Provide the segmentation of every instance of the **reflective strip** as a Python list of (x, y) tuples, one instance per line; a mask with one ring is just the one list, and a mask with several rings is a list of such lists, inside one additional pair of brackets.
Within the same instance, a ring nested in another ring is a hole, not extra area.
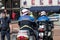
[(23, 29), (25, 27), (29, 28), (33, 30), (34, 29), (28, 26), (29, 25), (25, 25), (19, 29)]

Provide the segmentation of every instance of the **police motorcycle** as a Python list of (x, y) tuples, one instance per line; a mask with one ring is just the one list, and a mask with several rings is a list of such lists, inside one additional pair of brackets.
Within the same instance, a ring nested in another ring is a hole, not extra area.
[[(17, 35), (17, 40), (35, 40), (34, 31), (33, 33), (33, 28), (29, 26), (31, 26), (32, 25), (28, 25), (26, 24), (27, 25), (23, 25), (20, 29)], [(27, 23), (28, 21), (28, 24), (29, 24), (29, 21), (31, 24), (31, 21), (26, 20), (24, 20), (20, 22), (24, 22)]]
[(53, 26), (53, 22), (51, 21), (47, 22), (49, 21), (42, 21), (38, 22), (38, 36), (39, 40), (53, 40), (53, 34), (52, 36), (53, 31), (52, 33)]

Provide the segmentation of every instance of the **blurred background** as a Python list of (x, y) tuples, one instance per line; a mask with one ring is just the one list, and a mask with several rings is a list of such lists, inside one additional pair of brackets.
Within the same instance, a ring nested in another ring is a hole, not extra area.
[[(11, 39), (14, 40), (16, 39), (17, 32), (18, 32), (19, 28), (17, 21), (19, 17), (20, 15), (21, 17), (21, 10), (25, 8), (29, 9), (34, 17), (36, 18), (40, 15), (38, 13), (42, 11), (46, 11), (48, 15), (48, 17), (55, 17), (59, 19), (57, 22), (54, 22), (55, 26), (54, 31), (54, 40), (60, 40), (59, 38), (60, 36), (59, 32), (60, 34), (60, 0), (0, 0), (0, 18), (1, 16), (1, 11), (2, 13), (5, 8), (7, 11), (7, 15), (8, 13), (11, 19), (11, 26), (10, 24), (11, 33), (12, 35), (10, 36), (15, 35), (13, 36), (15, 39)], [(15, 17), (13, 19), (12, 16), (15, 15)], [(12, 38), (12, 37), (11, 37), (11, 38)]]

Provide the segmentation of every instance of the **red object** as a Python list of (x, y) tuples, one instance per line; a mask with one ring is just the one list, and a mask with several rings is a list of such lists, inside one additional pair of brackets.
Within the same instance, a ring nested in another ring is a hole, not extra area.
[(29, 39), (23, 36), (18, 37), (21, 39), (19, 40), (27, 40)]
[(40, 32), (44, 32), (44, 29), (39, 29)]
[(52, 0), (49, 0), (49, 4), (52, 4)]
[(58, 4), (60, 4), (60, 0), (58, 0)]
[(34, 5), (35, 5), (35, 0), (31, 0), (31, 4)]
[(16, 13), (13, 12), (12, 15), (12, 19), (13, 21), (16, 17)]

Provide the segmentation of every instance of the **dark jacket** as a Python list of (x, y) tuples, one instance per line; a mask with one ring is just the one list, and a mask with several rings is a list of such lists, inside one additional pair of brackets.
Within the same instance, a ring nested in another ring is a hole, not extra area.
[(9, 28), (10, 18), (6, 17), (5, 18), (1, 18), (0, 20), (1, 26), (1, 30), (7, 30)]

